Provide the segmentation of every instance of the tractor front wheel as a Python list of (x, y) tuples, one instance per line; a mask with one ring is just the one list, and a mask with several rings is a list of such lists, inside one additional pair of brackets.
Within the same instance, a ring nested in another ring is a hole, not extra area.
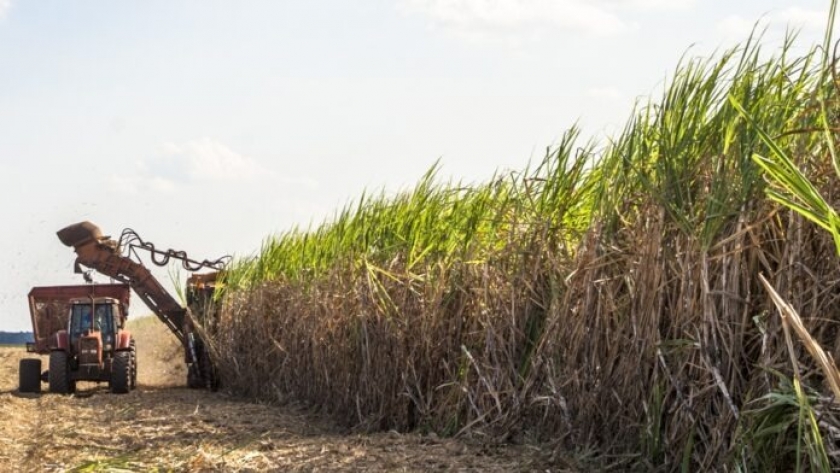
[(62, 350), (58, 350), (50, 352), (48, 379), (50, 392), (60, 394), (69, 394), (72, 390), (73, 384), (70, 380), (70, 370), (68, 356), (67, 352)]
[(129, 393), (131, 385), (131, 352), (127, 350), (121, 351), (115, 353), (112, 362), (111, 378), (109, 383), (111, 391), (118, 394)]

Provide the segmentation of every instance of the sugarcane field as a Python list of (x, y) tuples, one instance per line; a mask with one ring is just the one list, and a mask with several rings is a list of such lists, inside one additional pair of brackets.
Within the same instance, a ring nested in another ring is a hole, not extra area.
[(0, 190), (5, 273), (0, 272), (0, 472), (178, 472), (389, 471), (548, 472), (840, 472), (840, 75), (837, 0), (657, 1), (396, 0), (381, 2), (93, 2), (36, 6), (25, 0), (0, 0), (0, 173), (10, 185)]

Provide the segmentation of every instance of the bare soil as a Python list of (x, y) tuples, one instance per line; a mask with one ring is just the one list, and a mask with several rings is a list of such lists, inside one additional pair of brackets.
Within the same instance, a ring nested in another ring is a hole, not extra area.
[(17, 392), (19, 360), (28, 356), (23, 348), (0, 348), (0, 471), (77, 472), (105, 471), (116, 472), (145, 471), (205, 472), (268, 471), (562, 471), (563, 462), (549, 457), (550, 452), (527, 446), (485, 446), (460, 440), (391, 432), (367, 435), (343, 433), (326, 421), (294, 408), (262, 405), (236, 399), (226, 394), (182, 388), (185, 377), (181, 352), (174, 338), (154, 319), (134, 324), (139, 354), (139, 389), (124, 395), (109, 394), (106, 384), (80, 383), (76, 394), (68, 396), (49, 394), (22, 394)]

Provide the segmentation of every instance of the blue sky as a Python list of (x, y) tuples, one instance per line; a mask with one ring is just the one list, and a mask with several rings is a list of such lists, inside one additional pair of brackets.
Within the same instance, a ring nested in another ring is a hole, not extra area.
[[(602, 138), (623, 125), (635, 102), (656, 94), (683, 54), (703, 55), (745, 39), (757, 20), (768, 27), (767, 47), (777, 46), (787, 24), (800, 29), (803, 49), (821, 41), (829, 1), (569, 0), (434, 0), (138, 1), (0, 0), (0, 214), (3, 224), (0, 239), (0, 330), (29, 329), (26, 295), (31, 286), (82, 282), (72, 271), (73, 253), (59, 243), (54, 232), (68, 224), (90, 219), (114, 237), (127, 226), (159, 245), (182, 249), (199, 258), (252, 254), (270, 234), (322, 220), (367, 189), (404, 190), (440, 158), (443, 176), (470, 182), (484, 180), (498, 170), (519, 169), (538, 157), (569, 127), (578, 122), (587, 136)], [(135, 314), (148, 312), (135, 298)]]

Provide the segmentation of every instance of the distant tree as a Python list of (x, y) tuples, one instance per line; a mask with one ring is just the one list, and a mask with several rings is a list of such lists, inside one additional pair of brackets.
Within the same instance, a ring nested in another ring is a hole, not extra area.
[(33, 342), (33, 336), (32, 332), (6, 332), (0, 331), (0, 345), (22, 345), (28, 342)]

